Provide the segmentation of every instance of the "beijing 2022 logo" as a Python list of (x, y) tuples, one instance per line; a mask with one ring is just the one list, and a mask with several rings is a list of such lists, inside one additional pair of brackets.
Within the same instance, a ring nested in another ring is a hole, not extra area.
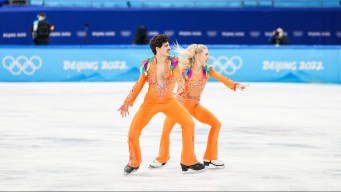
[(208, 63), (212, 65), (215, 69), (217, 72), (228, 75), (232, 75), (237, 72), (236, 71), (242, 67), (243, 63), (243, 61), (241, 57), (239, 56), (233, 56), (229, 58), (230, 57), (225, 56), (213, 57), (215, 56), (210, 56), (209, 61)]
[(23, 73), (23, 74), (28, 75), (33, 75), (42, 65), (42, 59), (38, 56), (33, 56), (29, 57), (25, 56), (19, 56), (15, 58), (16, 57), (10, 56), (5, 56), (2, 60), (2, 66), (7, 70), (13, 75), (19, 75)]

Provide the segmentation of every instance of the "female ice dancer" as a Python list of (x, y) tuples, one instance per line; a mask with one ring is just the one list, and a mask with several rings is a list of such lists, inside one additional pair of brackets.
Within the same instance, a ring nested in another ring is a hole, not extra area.
[[(174, 50), (180, 55), (182, 67), (182, 74), (185, 81), (185, 90), (177, 96), (178, 101), (187, 109), (192, 116), (202, 123), (210, 125), (211, 128), (208, 137), (206, 149), (204, 156), (204, 165), (220, 168), (224, 167), (224, 162), (218, 159), (218, 137), (221, 125), (221, 123), (213, 113), (200, 104), (200, 99), (209, 77), (215, 78), (226, 85), (229, 88), (235, 91), (237, 89), (244, 90), (248, 86), (236, 82), (226, 77), (219, 73), (211, 66), (207, 64), (209, 58), (209, 54), (207, 46), (200, 44), (192, 44), (186, 50), (179, 45), (177, 43)], [(169, 140), (170, 132), (176, 123), (177, 122), (167, 117), (164, 122), (160, 144), (159, 155), (150, 165), (150, 167), (155, 168), (164, 166), (169, 159)]]

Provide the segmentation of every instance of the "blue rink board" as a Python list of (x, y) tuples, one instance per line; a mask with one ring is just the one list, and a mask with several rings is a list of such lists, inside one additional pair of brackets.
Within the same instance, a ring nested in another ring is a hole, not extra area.
[[(117, 81), (136, 81), (139, 75), (139, 67), (142, 60), (153, 55), (148, 46), (119, 45), (121, 46), (49, 46), (45, 47), (33, 46), (0, 46), (0, 82), (73, 82), (84, 81), (88, 82)], [(232, 45), (228, 46), (218, 45), (208, 45), (209, 49), (210, 58), (209, 62), (217, 71), (230, 78), (237, 81), (252, 82), (297, 82), (320, 83), (340, 83), (341, 46), (285, 46), (281, 47), (269, 46), (244, 46)]]

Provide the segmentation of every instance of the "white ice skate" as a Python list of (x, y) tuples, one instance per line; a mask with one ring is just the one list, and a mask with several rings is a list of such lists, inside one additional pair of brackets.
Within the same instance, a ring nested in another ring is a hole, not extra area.
[(223, 168), (225, 167), (224, 162), (223, 162), (220, 160), (205, 160), (204, 158), (203, 162), (205, 166), (212, 168)]
[(149, 164), (150, 168), (158, 168), (163, 167), (166, 163), (167, 162), (161, 163), (157, 160), (156, 159), (151, 163)]

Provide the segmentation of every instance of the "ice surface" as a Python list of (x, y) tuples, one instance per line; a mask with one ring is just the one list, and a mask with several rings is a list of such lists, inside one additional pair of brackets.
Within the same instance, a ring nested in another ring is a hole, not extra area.
[[(227, 164), (225, 169), (215, 170), (209, 169), (202, 173), (190, 174), (183, 174), (179, 165), (181, 149), (181, 130), (179, 126), (174, 127), (171, 136), (171, 158), (165, 167), (158, 169), (149, 169), (148, 165), (158, 154), (159, 141), (164, 118), (163, 114), (157, 114), (143, 131), (140, 138), (143, 161), (138, 171), (128, 176), (123, 175), (123, 169), (128, 161), (127, 133), (131, 120), (142, 102), (147, 85), (139, 95), (127, 118), (122, 118), (117, 110), (131, 89), (133, 82), (112, 82), (108, 83), (0, 83), (0, 190), (61, 191), (91, 191), (118, 190), (122, 191), (133, 190), (143, 191), (162, 190), (202, 191), (235, 190), (280, 190), (284, 191), (315, 190), (341, 190), (341, 85), (275, 83), (251, 83), (247, 90), (234, 92), (226, 88), (223, 84), (214, 82), (208, 83), (204, 92), (201, 103), (214, 113), (223, 122), (219, 138), (219, 158)], [(209, 126), (196, 122), (195, 149), (198, 160), (202, 160), (209, 130)]]

